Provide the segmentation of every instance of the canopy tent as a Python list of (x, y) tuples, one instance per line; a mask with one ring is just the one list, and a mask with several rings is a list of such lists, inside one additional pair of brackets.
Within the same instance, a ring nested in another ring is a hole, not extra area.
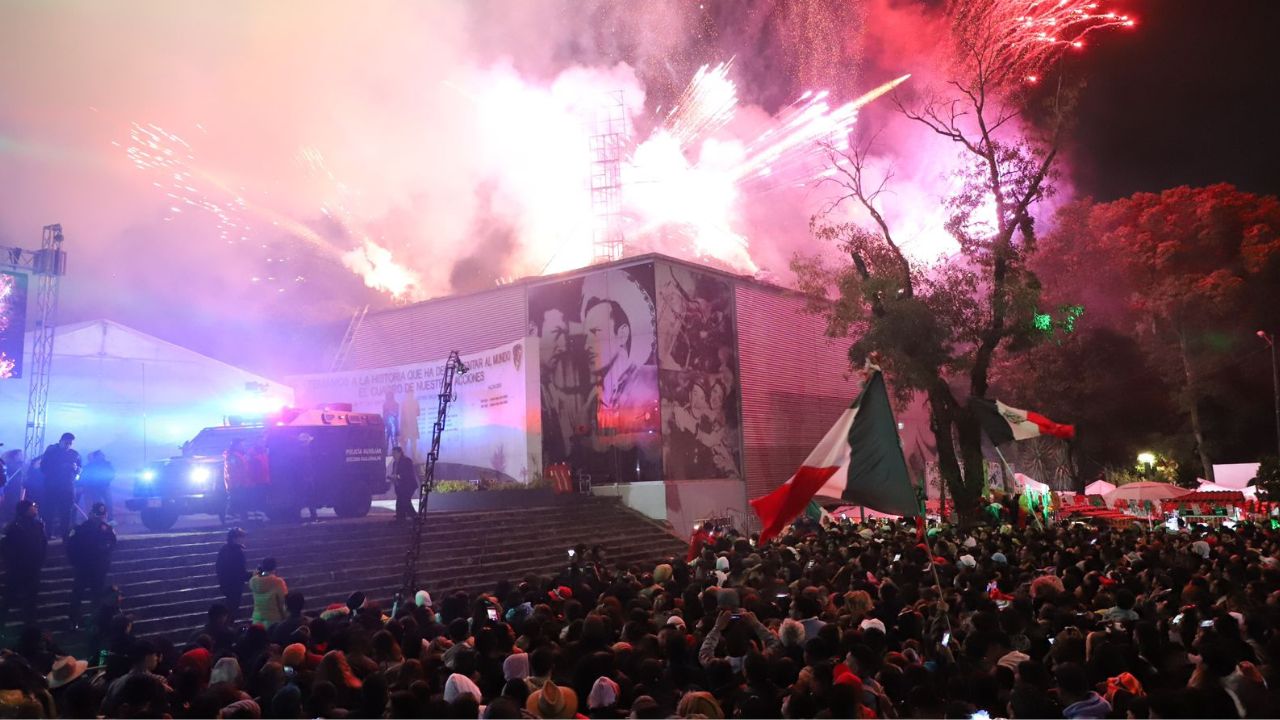
[(1203, 480), (1199, 480), (1198, 492), (1207, 492), (1211, 493), (1218, 492), (1236, 492), (1242, 494), (1245, 499), (1254, 500), (1257, 498), (1257, 488), (1252, 485), (1236, 488), (1225, 486), (1220, 483), (1214, 483)]
[(1126, 484), (1119, 487), (1103, 496), (1107, 504), (1113, 506), (1120, 501), (1124, 501), (1132, 503), (1152, 503), (1182, 496), (1192, 492), (1168, 483), (1148, 482), (1144, 481)]
[(1086, 486), (1084, 492), (1085, 496), (1094, 495), (1104, 495), (1116, 489), (1117, 486), (1105, 480), (1100, 479), (1093, 482)]
[[(293, 392), (287, 386), (106, 319), (59, 326), (55, 333), (47, 411), (46, 444), (54, 442), (64, 432), (73, 432), (81, 455), (100, 449), (116, 467), (118, 484), (124, 488), (131, 486), (131, 476), (146, 462), (177, 454), (180, 445), (205, 426), (221, 424), (226, 416), (245, 413), (264, 404), (288, 405), (293, 402)], [(30, 376), (0, 383), (0, 438), (6, 449), (22, 447)], [(32, 340), (28, 334), (26, 351), (29, 369)], [(255, 383), (263, 392), (249, 391), (248, 384)]]
[(1050, 486), (1021, 473), (1015, 473), (1013, 478), (1018, 489), (1023, 491), (1028, 490), (1040, 493), (1046, 493), (1051, 491)]

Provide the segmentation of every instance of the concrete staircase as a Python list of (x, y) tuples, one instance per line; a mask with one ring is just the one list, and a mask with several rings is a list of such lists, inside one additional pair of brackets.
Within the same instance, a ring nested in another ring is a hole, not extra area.
[[(567, 564), (567, 549), (575, 544), (603, 545), (613, 563), (649, 566), (670, 555), (682, 556), (687, 546), (662, 527), (611, 498), (584, 497), (571, 505), (481, 512), (429, 512), (418, 571), (419, 583), (438, 598), (451, 591), (491, 588), (498, 580), (558, 572)], [(344, 600), (353, 590), (361, 590), (387, 608), (402, 579), (404, 557), (412, 525), (391, 523), (387, 514), (353, 520), (327, 519), (318, 523), (287, 526), (268, 524), (247, 525), (246, 555), (251, 568), (265, 556), (274, 556), (290, 589), (305, 593), (310, 611)], [(124, 610), (134, 616), (138, 635), (167, 635), (181, 642), (202, 625), (209, 605), (220, 600), (213, 565), (218, 550), (225, 541), (225, 530), (212, 530), (122, 537), (113, 557), (109, 583), (119, 586), (125, 597)], [(79, 645), (77, 634), (70, 632), (66, 609), (72, 577), (61, 543), (52, 543), (43, 577), (40, 599), (40, 621), (67, 649)], [(7, 628), (12, 639), (18, 631), (18, 612), (13, 610)]]

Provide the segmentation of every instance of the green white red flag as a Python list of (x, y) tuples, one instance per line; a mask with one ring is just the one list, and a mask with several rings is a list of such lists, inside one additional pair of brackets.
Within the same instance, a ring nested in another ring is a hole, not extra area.
[(882, 512), (904, 516), (920, 515), (919, 502), (910, 481), (889, 399), (882, 375), (877, 368), (871, 372), (858, 398), (846, 409), (792, 477), (775, 491), (750, 503), (762, 522), (761, 544), (777, 535), (804, 510), (815, 495), (834, 497)]
[(1073, 425), (1058, 423), (1036, 412), (1014, 408), (998, 401), (993, 401), (981, 398), (971, 398), (970, 404), (976, 413), (981, 425), (994, 444), (999, 445), (1012, 441), (1029, 439), (1045, 435), (1067, 440), (1075, 439), (1075, 429)]

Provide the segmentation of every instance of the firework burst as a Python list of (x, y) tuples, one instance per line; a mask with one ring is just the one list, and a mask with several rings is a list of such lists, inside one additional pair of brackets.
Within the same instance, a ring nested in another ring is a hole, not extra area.
[(976, 65), (997, 85), (1039, 81), (1046, 69), (1067, 51), (1084, 49), (1088, 35), (1104, 30), (1135, 27), (1137, 21), (1128, 15), (1106, 10), (1098, 0), (955, 0), (951, 9), (959, 59), (963, 63)]

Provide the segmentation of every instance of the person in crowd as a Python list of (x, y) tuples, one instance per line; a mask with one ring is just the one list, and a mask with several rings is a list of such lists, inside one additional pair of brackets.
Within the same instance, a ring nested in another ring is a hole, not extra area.
[(161, 692), (170, 692), (165, 678), (156, 672), (161, 660), (160, 648), (152, 641), (145, 639), (137, 639), (128, 651), (129, 669), (127, 673), (112, 680), (108, 686), (102, 704), (102, 711), (105, 717), (122, 717), (127, 716), (122, 712), (122, 704), (136, 705), (137, 701), (128, 686), (131, 682), (142, 687), (150, 687)]
[(86, 593), (89, 598), (92, 612), (96, 613), (106, 581), (117, 540), (114, 530), (107, 520), (109, 509), (103, 502), (97, 502), (92, 506), (89, 518), (74, 528), (66, 541), (66, 553), (73, 570), (72, 588), (69, 601), (69, 617), (73, 629), (79, 629), (82, 623), (81, 606)]
[[(594, 552), (600, 573), (566, 567), (432, 600), (425, 590), (384, 616), (373, 592), (358, 591), (309, 618), (299, 595), (284, 594), (288, 617), (269, 629), (255, 623), (236, 635), (219, 613), (186, 646), (153, 663), (137, 651), (127, 615), (114, 620), (107, 672), (99, 686), (109, 697), (97, 710), (109, 718), (170, 713), (180, 717), (542, 717), (1025, 718), (1280, 717), (1280, 532), (1265, 524), (1241, 523), (1234, 528), (1191, 527), (1181, 532), (1072, 524), (1016, 530), (1009, 525), (917, 528), (912, 523), (838, 523), (793, 529), (764, 546), (732, 531), (717, 531), (695, 559), (655, 558), (654, 564), (610, 563)], [(64, 660), (46, 632), (31, 627), (11, 655), (0, 654), (0, 705), (8, 695), (36, 717), (47, 686), (76, 672), (76, 660)], [(57, 689), (59, 707), (71, 707), (75, 681)]]
[(87, 460), (80, 475), (80, 497), (79, 502), (82, 507), (88, 507), (100, 502), (107, 506), (106, 522), (114, 522), (114, 505), (112, 500), (111, 487), (115, 479), (115, 468), (107, 459), (103, 450), (95, 450), (88, 455)]
[(408, 457), (400, 446), (395, 446), (392, 451), (393, 462), (392, 471), (392, 479), (396, 496), (396, 511), (395, 522), (412, 519), (414, 512), (412, 501), (414, 493), (420, 488), (412, 458)]
[(3, 597), (0, 601), (0, 636), (4, 631), (10, 609), (16, 607), (21, 611), (23, 622), (33, 626), (38, 620), (37, 607), (42, 572), (46, 559), (48, 539), (45, 526), (39, 515), (39, 508), (34, 501), (24, 500), (17, 503), (16, 518), (6, 526), (3, 536), (0, 540), (0, 553), (3, 557), (5, 569)]
[(285, 599), (288, 592), (285, 581), (276, 574), (277, 562), (274, 557), (266, 557), (249, 582), (249, 586), (253, 596), (253, 606), (252, 621), (269, 627), (285, 619), (286, 611)]
[(247, 569), (247, 561), (244, 551), (245, 531), (237, 527), (228, 531), (226, 544), (219, 550), (215, 565), (215, 570), (221, 592), (224, 598), (224, 604), (233, 622), (242, 603), (245, 584), (253, 576)]
[(80, 473), (82, 464), (79, 453), (71, 448), (76, 437), (70, 432), (62, 434), (58, 443), (49, 445), (41, 457), (40, 465), (44, 482), (43, 506), (49, 521), (47, 531), (51, 537), (65, 538), (70, 532), (73, 522), (75, 483)]

